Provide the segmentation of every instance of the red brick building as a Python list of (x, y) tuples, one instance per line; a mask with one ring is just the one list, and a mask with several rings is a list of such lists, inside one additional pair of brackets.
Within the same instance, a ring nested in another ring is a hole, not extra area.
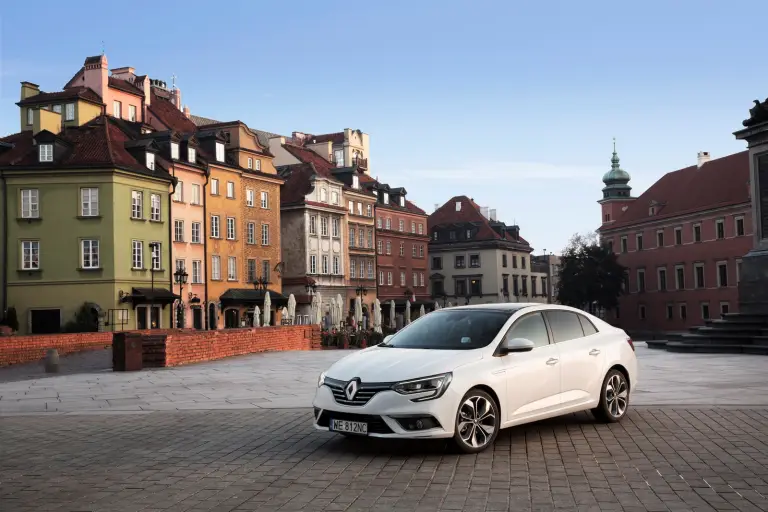
[(736, 311), (738, 305), (737, 294), (741, 257), (750, 250), (752, 243), (751, 201), (749, 187), (749, 160), (747, 151), (712, 160), (707, 152), (699, 152), (697, 164), (666, 174), (638, 198), (631, 197), (630, 176), (619, 167), (619, 159), (614, 149), (611, 169), (604, 177), (603, 197), (600, 201), (603, 221), (598, 231), (602, 241), (618, 253), (620, 263), (628, 268), (625, 278), (626, 295), (621, 296), (619, 309), (607, 313), (608, 320), (633, 333), (656, 333), (686, 330), (722, 313)]
[(429, 237), (427, 227), (427, 214), (421, 209), (406, 198), (407, 192), (403, 187), (394, 188), (379, 182), (367, 175), (362, 175), (360, 181), (364, 188), (373, 192), (377, 198), (375, 211), (376, 225), (377, 296), (382, 303), (395, 300), (397, 306), (404, 306), (406, 300), (416, 298), (415, 308), (424, 303), (431, 303), (430, 299), (428, 269), (427, 265)]

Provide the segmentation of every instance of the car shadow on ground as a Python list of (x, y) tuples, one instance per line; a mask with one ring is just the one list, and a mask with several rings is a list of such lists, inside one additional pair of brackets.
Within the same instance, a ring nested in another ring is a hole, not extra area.
[(112, 348), (85, 351), (59, 356), (59, 368), (57, 373), (45, 373), (45, 359), (27, 363), (23, 363), (0, 367), (0, 383), (15, 382), (53, 377), (65, 375), (99, 373), (112, 370)]
[[(435, 439), (413, 440), (387, 439), (371, 437), (334, 434), (333, 440), (327, 445), (328, 452), (347, 453), (351, 452), (362, 455), (377, 455), (398, 456), (463, 454), (455, 448), (450, 439)], [(504, 429), (499, 434), (495, 442), (496, 448), (508, 446), (513, 443), (520, 442), (530, 435), (538, 436), (545, 431), (551, 433), (566, 432), (575, 426), (587, 424), (608, 426), (599, 422), (588, 412), (579, 412)]]

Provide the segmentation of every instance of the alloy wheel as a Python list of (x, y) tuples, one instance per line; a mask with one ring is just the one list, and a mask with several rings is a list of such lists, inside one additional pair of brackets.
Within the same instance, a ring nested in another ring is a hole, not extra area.
[(469, 397), (464, 401), (459, 410), (458, 429), (460, 437), (463, 443), (470, 447), (475, 449), (480, 448), (486, 445), (492, 440), (497, 428), (497, 419), (493, 404), (488, 399), (483, 396), (474, 395)]
[(614, 373), (609, 379), (605, 388), (605, 401), (609, 413), (615, 418), (619, 418), (623, 416), (627, 408), (628, 398), (628, 388), (626, 380), (620, 373)]

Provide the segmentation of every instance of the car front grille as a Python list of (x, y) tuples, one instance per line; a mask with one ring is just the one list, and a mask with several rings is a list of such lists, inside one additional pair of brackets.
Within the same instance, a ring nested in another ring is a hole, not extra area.
[(357, 393), (352, 400), (347, 399), (345, 392), (345, 388), (348, 382), (338, 380), (334, 379), (326, 378), (324, 382), (331, 390), (336, 402), (343, 405), (354, 406), (361, 406), (366, 404), (377, 393), (391, 389), (393, 384), (391, 383), (360, 383)]
[(352, 421), (359, 422), (363, 422), (368, 424), (368, 433), (379, 434), (391, 434), (393, 431), (380, 416), (345, 413), (324, 410), (317, 416), (317, 425), (323, 427), (329, 427), (331, 419)]

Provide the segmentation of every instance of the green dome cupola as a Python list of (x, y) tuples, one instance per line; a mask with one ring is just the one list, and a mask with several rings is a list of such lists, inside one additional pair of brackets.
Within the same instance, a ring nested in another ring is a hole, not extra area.
[(630, 198), (631, 188), (628, 184), (631, 178), (629, 173), (620, 168), (620, 161), (616, 151), (615, 138), (614, 141), (614, 148), (611, 160), (611, 170), (604, 174), (602, 180), (606, 186), (603, 189), (603, 199), (624, 198)]

